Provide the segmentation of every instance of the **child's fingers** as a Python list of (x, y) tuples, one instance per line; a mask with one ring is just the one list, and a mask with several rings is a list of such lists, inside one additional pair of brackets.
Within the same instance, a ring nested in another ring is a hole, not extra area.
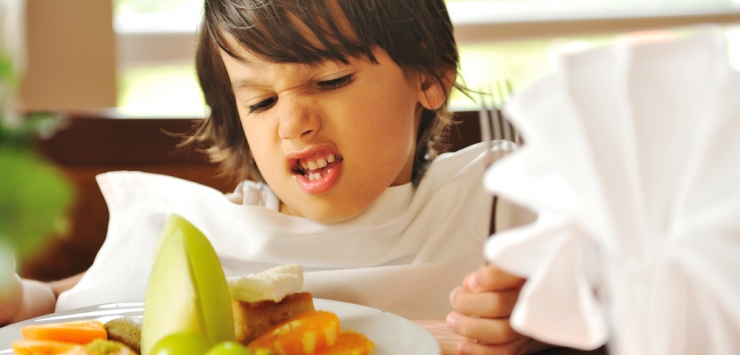
[(464, 278), (463, 284), (466, 289), (476, 292), (482, 292), (499, 291), (503, 290), (521, 288), (526, 280), (508, 273), (491, 264), (488, 264), (483, 266), (475, 272), (468, 275)]
[(12, 274), (7, 278), (11, 281), (7, 284), (3, 285), (3, 288), (0, 288), (0, 327), (4, 326), (12, 322), (22, 305), (23, 299), (23, 289), (20, 277), (16, 274)]
[(510, 315), (517, 301), (519, 295), (520, 289), (514, 289), (497, 292), (484, 292), (480, 293), (472, 292), (459, 286), (450, 293), (450, 302), (454, 309), (461, 313), (471, 315), (490, 318), (508, 318)]
[(453, 311), (447, 316), (446, 321), (447, 325), (456, 333), (468, 338), (476, 340), (478, 342), (489, 344), (503, 344), (511, 342), (523, 336), (513, 330), (510, 325), (508, 318), (499, 319), (473, 318), (458, 312)]

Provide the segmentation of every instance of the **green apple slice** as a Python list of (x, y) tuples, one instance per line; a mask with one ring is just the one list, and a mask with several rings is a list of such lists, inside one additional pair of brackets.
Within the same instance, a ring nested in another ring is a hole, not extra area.
[(147, 286), (141, 337), (141, 345), (142, 355), (149, 355), (152, 348), (163, 337), (175, 333), (192, 333), (202, 335), (212, 345), (225, 341), (234, 340), (234, 329), (230, 295), (224, 273), (219, 260), (210, 242), (196, 227), (179, 215), (172, 214), (166, 222), (160, 237), (159, 246)]

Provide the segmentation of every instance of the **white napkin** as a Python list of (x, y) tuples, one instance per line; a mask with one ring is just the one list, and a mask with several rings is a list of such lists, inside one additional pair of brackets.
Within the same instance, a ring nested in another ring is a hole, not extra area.
[(485, 174), (486, 189), (541, 213), (536, 223), (503, 233), (486, 242), (486, 259), (513, 273), (528, 278), (511, 318), (514, 329), (550, 343), (585, 349), (596, 348), (608, 340), (611, 354), (740, 354), (740, 75), (730, 67), (723, 35), (717, 28), (708, 28), (688, 37), (649, 43), (621, 42), (612, 47), (559, 56), (555, 71), (514, 97), (505, 110), (525, 140), (523, 148), (496, 164)]
[[(304, 289), (317, 298), (325, 298), (370, 306), (413, 319), (443, 318), (450, 311), (449, 292), (460, 283), (465, 275), (483, 264), (482, 249), (487, 236), (492, 200), (480, 183), (485, 167), (484, 145), (478, 144), (457, 152), (440, 155), (431, 165), (416, 189), (410, 183), (387, 188), (361, 215), (341, 223), (325, 225), (303, 218), (286, 215), (261, 206), (234, 204), (220, 192), (202, 185), (166, 176), (134, 172), (115, 172), (99, 175), (98, 180), (111, 213), (106, 240), (92, 266), (74, 288), (60, 295), (56, 310), (60, 311), (95, 304), (143, 299), (152, 265), (154, 247), (169, 213), (178, 213), (199, 228), (211, 241), (228, 277), (263, 271), (277, 265), (297, 263), (304, 267)], [(498, 153), (504, 153), (508, 145), (498, 145)]]

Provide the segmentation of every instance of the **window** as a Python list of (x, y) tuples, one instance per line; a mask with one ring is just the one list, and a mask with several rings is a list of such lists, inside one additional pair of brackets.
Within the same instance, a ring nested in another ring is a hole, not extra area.
[(137, 115), (175, 117), (204, 117), (205, 105), (196, 78), (193, 65), (195, 36), (204, 0), (114, 0), (114, 27), (116, 34), (118, 58), (118, 108), (124, 115)]
[[(692, 24), (710, 22), (724, 24), (731, 45), (729, 54), (734, 66), (740, 69), (740, 0), (447, 0), (461, 54), (461, 74), (466, 84), (473, 89), (499, 85), (506, 94), (504, 83), (508, 81), (514, 90), (547, 73), (550, 53), (556, 50), (580, 48), (607, 44), (623, 33), (649, 28), (670, 28)], [(202, 117), (206, 111), (193, 68), (195, 34), (201, 13), (202, 0), (115, 0), (115, 17), (114, 24), (117, 35), (119, 74), (119, 108), (124, 114)], [(453, 96), (452, 109), (474, 109), (474, 103), (458, 94)]]

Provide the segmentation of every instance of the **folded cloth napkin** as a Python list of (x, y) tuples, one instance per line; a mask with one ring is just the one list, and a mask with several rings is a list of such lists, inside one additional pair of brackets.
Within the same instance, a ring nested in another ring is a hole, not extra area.
[(533, 84), (511, 100), (504, 110), (527, 142), (520, 150), (492, 166), (483, 178), (489, 191), (540, 212), (536, 223), (503, 233), (486, 242), (486, 259), (513, 273), (528, 278), (511, 318), (512, 326), (520, 332), (553, 344), (592, 350), (608, 341), (611, 354), (740, 354), (740, 120), (740, 74), (730, 67), (723, 34), (712, 26), (679, 37), (646, 43), (623, 41), (611, 47), (561, 55), (552, 74)]

